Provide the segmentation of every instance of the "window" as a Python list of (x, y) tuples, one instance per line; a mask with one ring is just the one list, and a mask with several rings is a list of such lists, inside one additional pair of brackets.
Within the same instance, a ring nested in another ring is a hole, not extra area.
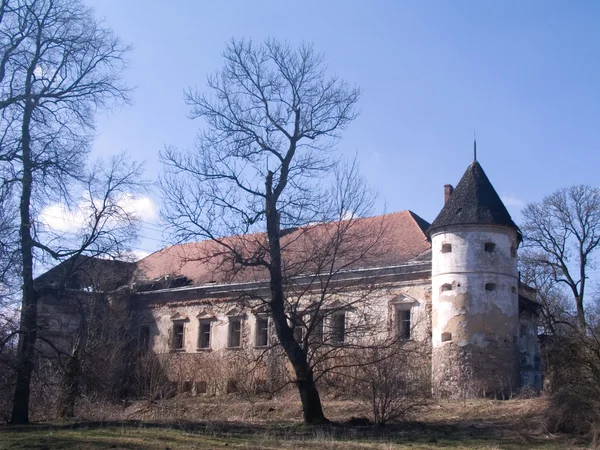
[(319, 343), (323, 342), (323, 315), (319, 313), (311, 315), (311, 321), (310, 325), (311, 333), (309, 337), (311, 343)]
[(514, 258), (516, 257), (516, 248), (513, 244), (510, 249), (511, 257)]
[(488, 291), (494, 291), (496, 288), (496, 284), (494, 283), (486, 283), (485, 285), (485, 289)]
[(447, 243), (448, 244), (442, 244), (442, 247), (441, 252), (443, 253), (447, 253), (452, 252), (452, 245)]
[(255, 345), (258, 347), (263, 347), (268, 345), (269, 327), (269, 323), (268, 316), (256, 316), (256, 328)]
[(333, 343), (341, 344), (344, 343), (345, 338), (346, 326), (345, 322), (346, 318), (345, 313), (335, 313), (331, 318), (331, 326), (332, 332), (331, 339)]
[(199, 319), (199, 325), (198, 348), (200, 349), (210, 349), (211, 323), (212, 321), (209, 319)]
[(493, 253), (495, 249), (496, 244), (495, 243), (487, 242), (484, 247), (485, 251), (486, 252)]
[(403, 340), (407, 340), (411, 338), (411, 309), (396, 309), (396, 324), (397, 338)]
[(173, 337), (172, 346), (173, 350), (184, 350), (184, 322), (178, 321), (173, 323)]
[(241, 341), (242, 321), (241, 317), (230, 317), (229, 320), (228, 348), (232, 348), (241, 347)]
[(452, 289), (452, 285), (450, 283), (446, 283), (441, 286), (441, 292), (451, 291)]
[(138, 343), (140, 351), (146, 351), (149, 349), (150, 339), (150, 330), (149, 326), (143, 326), (140, 328), (139, 339)]
[(297, 315), (293, 316), (293, 328), (294, 336), (296, 340), (299, 344), (302, 344), (303, 339), (305, 335), (305, 330), (306, 332), (304, 321), (303, 323), (302, 317), (301, 317)]
[(441, 341), (444, 342), (448, 342), (452, 340), (452, 334), (449, 332), (443, 332), (441, 336)]

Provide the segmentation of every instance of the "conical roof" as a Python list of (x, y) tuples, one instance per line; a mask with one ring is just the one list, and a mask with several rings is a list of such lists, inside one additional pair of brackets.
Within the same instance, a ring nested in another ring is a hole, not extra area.
[(520, 238), (520, 232), (499, 196), (490, 182), (482, 167), (477, 161), (473, 161), (469, 166), (442, 209), (427, 231), (429, 235), (437, 229), (457, 225), (497, 225), (510, 227), (516, 229)]

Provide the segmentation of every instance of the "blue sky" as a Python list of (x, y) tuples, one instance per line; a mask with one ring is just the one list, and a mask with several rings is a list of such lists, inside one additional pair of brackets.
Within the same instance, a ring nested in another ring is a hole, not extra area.
[[(295, 43), (312, 42), (325, 56), (331, 71), (363, 89), (359, 117), (352, 123), (339, 144), (340, 152), (350, 155), (357, 151), (363, 174), (380, 196), (379, 210), (395, 211), (410, 209), (431, 222), (442, 207), (444, 182), (455, 185), (472, 159), (473, 130), (477, 131), (478, 159), (517, 222), (521, 207), (559, 188), (582, 183), (597, 186), (600, 163), (600, 2), (596, 1), (371, 1), (223, 1), (87, 0), (97, 13), (132, 49), (126, 81), (136, 87), (130, 107), (99, 116), (94, 155), (128, 151), (134, 159), (146, 161), (146, 176), (153, 181), (160, 170), (157, 154), (166, 145), (190, 147), (200, 123), (188, 119), (182, 93), (188, 86), (204, 87), (206, 76), (220, 68), (224, 43), (233, 37), (260, 40), (270, 37)], [(139, 250), (152, 251), (161, 246), (157, 225), (146, 224)]]

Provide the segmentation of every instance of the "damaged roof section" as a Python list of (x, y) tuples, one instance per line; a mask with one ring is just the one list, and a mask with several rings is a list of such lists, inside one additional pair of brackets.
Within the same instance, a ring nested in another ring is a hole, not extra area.
[[(285, 276), (290, 277), (319, 273), (325, 270), (344, 271), (403, 265), (424, 255), (428, 260), (430, 245), (426, 233), (429, 223), (411, 211), (300, 227), (283, 234), (281, 240)], [(166, 274), (174, 280), (192, 280), (180, 286), (253, 282), (268, 280), (268, 272), (265, 266), (246, 267), (236, 264), (230, 250), (215, 241), (208, 240), (200, 242), (174, 245), (155, 252), (139, 262), (137, 275), (138, 283), (146, 283), (144, 290), (158, 289)], [(225, 237), (223, 243), (245, 257), (267, 258), (267, 245), (265, 233)], [(333, 248), (338, 237), (341, 243), (337, 248)]]

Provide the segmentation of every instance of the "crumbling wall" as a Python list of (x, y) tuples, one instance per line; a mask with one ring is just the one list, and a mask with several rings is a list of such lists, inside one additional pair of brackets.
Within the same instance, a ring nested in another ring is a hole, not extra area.
[(438, 233), (432, 237), (432, 370), (434, 392), (441, 396), (459, 398), (477, 396), (505, 397), (518, 389), (518, 328), (519, 320), (518, 297), (518, 279), (516, 265), (516, 231), (501, 227), (467, 227)]

